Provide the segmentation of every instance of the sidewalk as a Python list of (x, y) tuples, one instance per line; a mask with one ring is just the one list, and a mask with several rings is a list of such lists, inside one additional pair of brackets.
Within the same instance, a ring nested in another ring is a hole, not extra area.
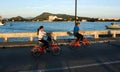
[[(32, 41), (34, 42), (25, 41), (27, 42), (0, 42), (0, 48), (7, 47), (14, 47), (27, 46), (33, 46), (37, 44), (37, 41)], [(99, 43), (112, 42), (113, 46), (114, 45), (120, 46), (120, 38), (102, 38), (98, 39), (87, 39), (91, 42), (89, 43)], [(71, 40), (63, 39), (65, 40), (61, 39), (63, 40), (57, 40), (58, 44), (61, 45), (65, 45), (69, 44), (69, 41)]]
[(27, 46), (33, 46), (37, 44), (37, 42), (0, 42), (0, 48), (3, 47), (14, 47)]

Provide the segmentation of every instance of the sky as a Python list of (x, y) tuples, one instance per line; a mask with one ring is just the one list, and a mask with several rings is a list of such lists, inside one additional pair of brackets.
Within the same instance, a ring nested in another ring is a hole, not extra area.
[[(43, 13), (44, 12), (48, 12), (58, 14), (65, 14), (74, 15), (75, 13), (75, 0), (0, 0), (0, 16), (2, 16), (4, 18), (8, 18), (17, 16), (28, 17), (35, 17)], [(120, 0), (77, 0), (77, 11), (78, 9), (77, 13), (77, 16), (89, 17), (93, 17), (98, 18), (98, 17), (103, 18), (120, 18)]]

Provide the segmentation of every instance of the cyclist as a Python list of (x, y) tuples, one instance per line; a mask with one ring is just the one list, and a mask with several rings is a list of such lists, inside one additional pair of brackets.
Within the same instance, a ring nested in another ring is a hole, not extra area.
[(74, 32), (74, 36), (78, 38), (77, 39), (76, 41), (80, 41), (78, 40), (83, 41), (83, 36), (84, 35), (80, 34), (85, 32), (79, 29), (80, 24), (81, 23), (77, 22), (74, 27), (74, 31), (72, 32)]
[(38, 37), (38, 41), (42, 42), (43, 43), (43, 47), (49, 48), (49, 44), (46, 40), (45, 41), (43, 37), (46, 36), (46, 32), (44, 32), (44, 26), (40, 26), (37, 32)]

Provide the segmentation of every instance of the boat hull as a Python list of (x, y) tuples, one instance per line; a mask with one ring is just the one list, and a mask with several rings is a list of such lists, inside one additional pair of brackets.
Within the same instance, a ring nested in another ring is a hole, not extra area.
[(120, 26), (106, 26), (107, 29), (120, 29)]

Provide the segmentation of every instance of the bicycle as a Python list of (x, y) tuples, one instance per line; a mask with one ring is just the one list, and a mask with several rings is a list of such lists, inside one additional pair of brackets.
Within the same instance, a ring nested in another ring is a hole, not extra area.
[(32, 56), (39, 56), (43, 54), (45, 54), (49, 51), (47, 51), (48, 49), (51, 54), (52, 52), (52, 55), (59, 55), (61, 52), (61, 48), (59, 47), (57, 42), (52, 38), (51, 39), (50, 43), (47, 38), (47, 40), (49, 43), (49, 48), (45, 48), (47, 47), (42, 45), (44, 44), (41, 42), (37, 43), (39, 44), (35, 46), (31, 49), (31, 52)]
[(86, 39), (84, 36), (83, 41), (78, 40), (77, 42), (76, 39), (74, 39), (69, 42), (69, 46), (72, 47), (76, 47), (85, 46), (89, 46), (90, 44), (88, 40), (87, 41), (87, 37)]

